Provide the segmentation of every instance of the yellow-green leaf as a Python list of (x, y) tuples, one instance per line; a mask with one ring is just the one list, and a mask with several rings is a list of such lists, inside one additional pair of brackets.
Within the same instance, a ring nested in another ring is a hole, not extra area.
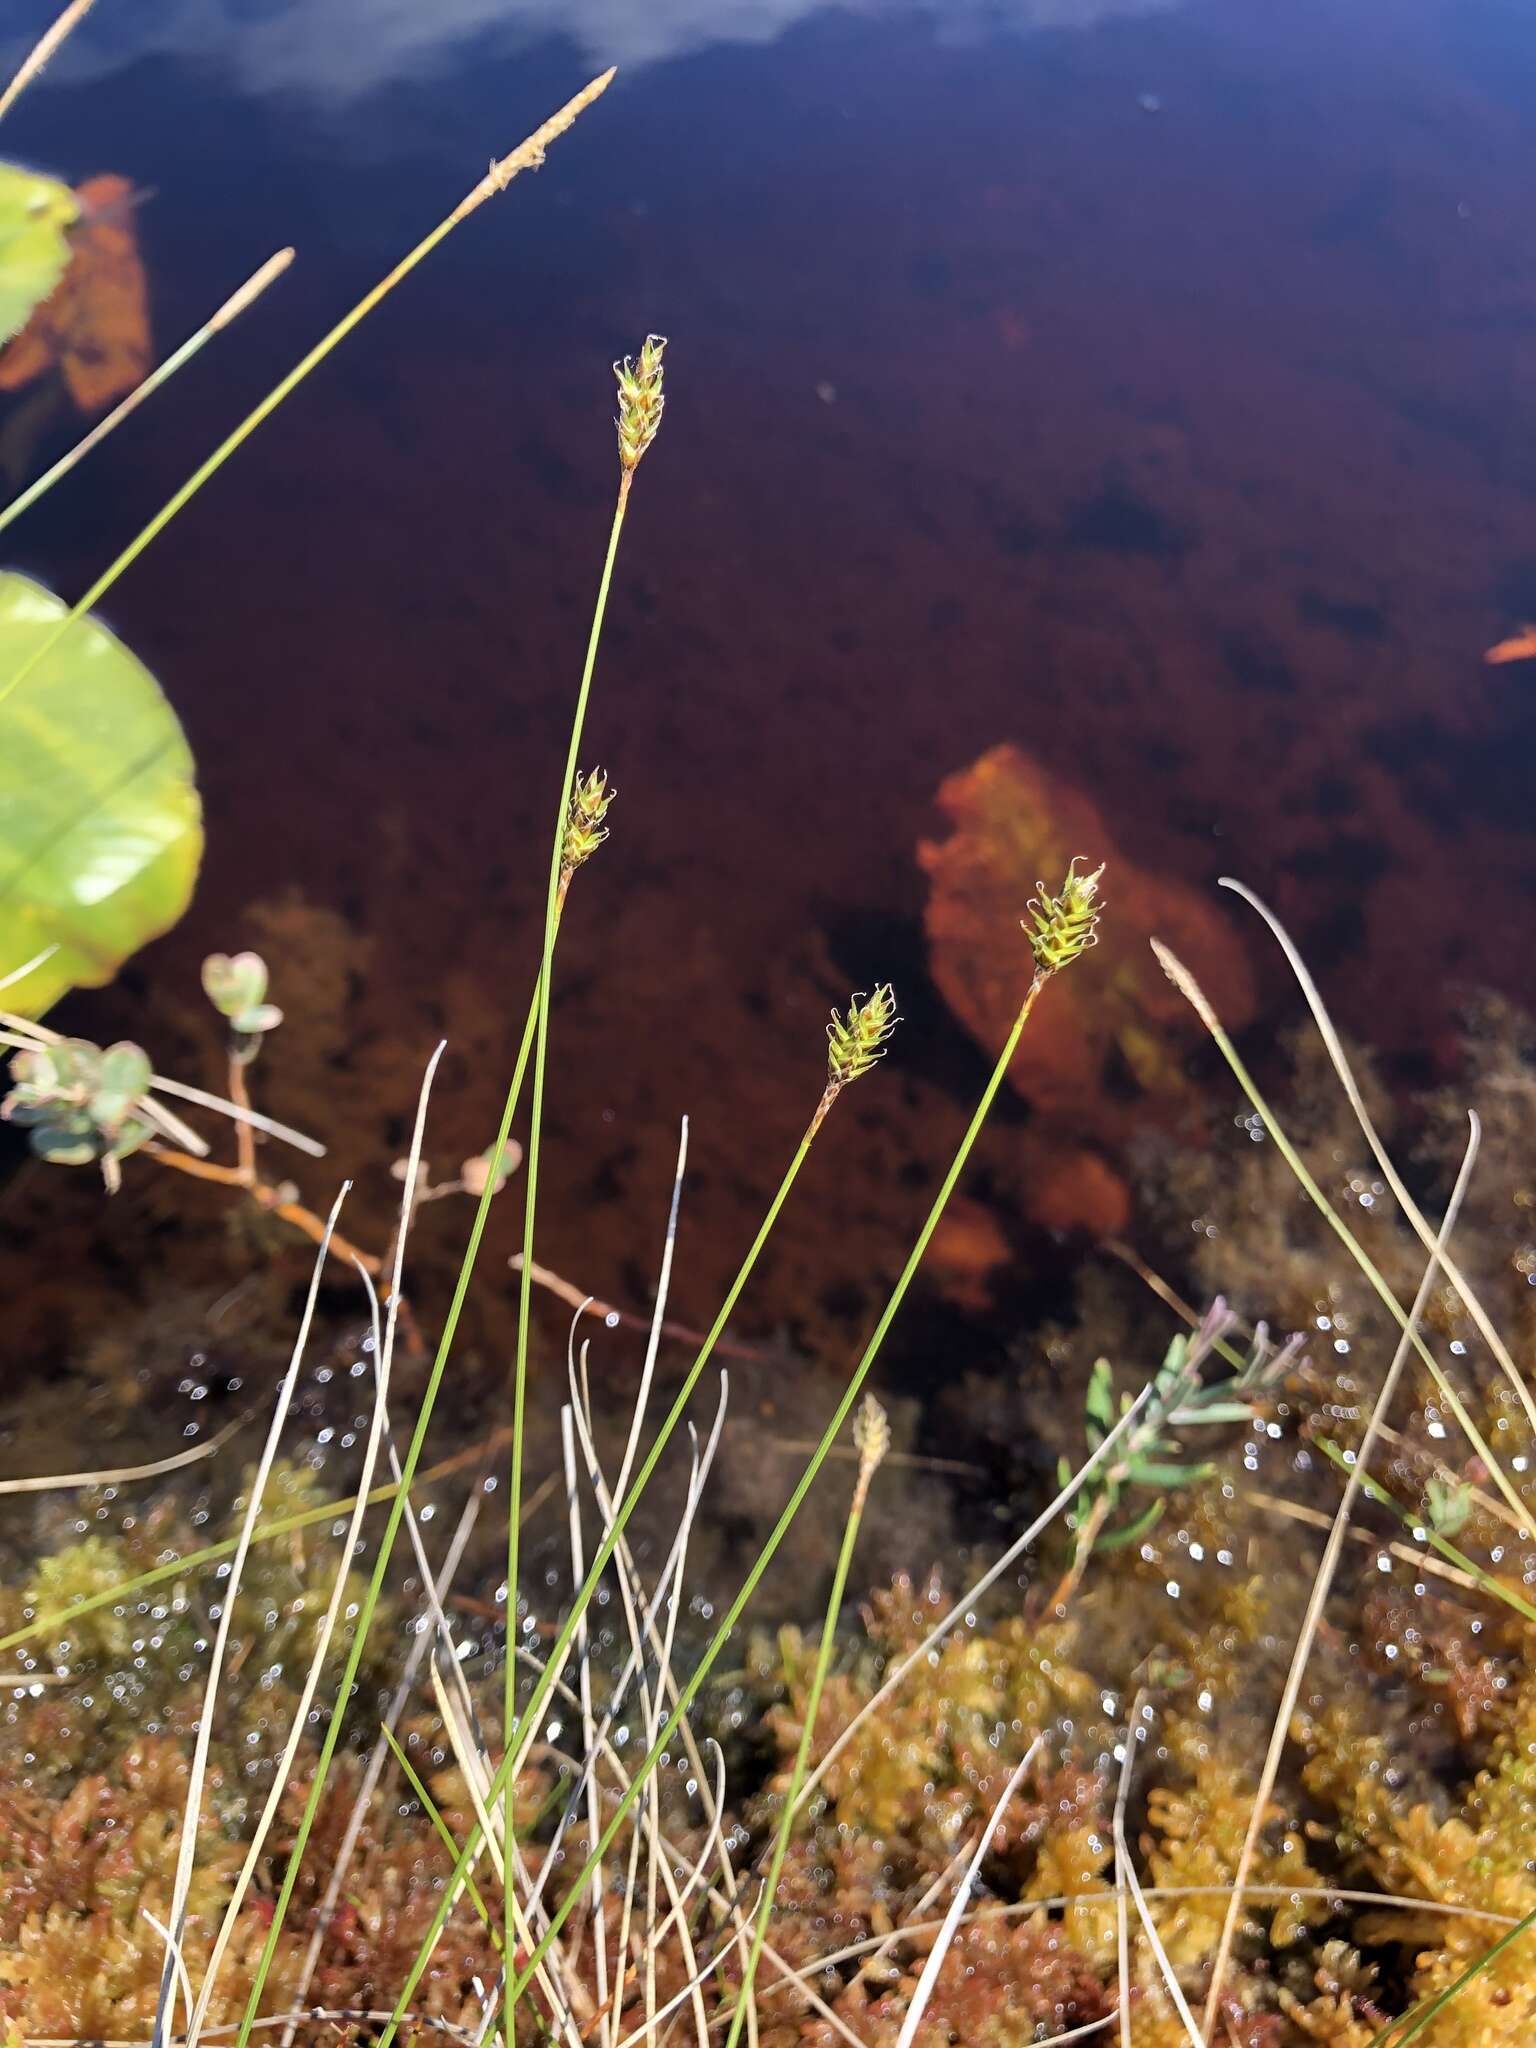
[(198, 870), (203, 837), (193, 758), (179, 722), (150, 672), (107, 630), (89, 617), (75, 622), (15, 689), (8, 684), (67, 612), (59, 598), (17, 572), (0, 572), (0, 979), (52, 945), (51, 957), (4, 991), (0, 1006), (38, 1016), (72, 985), (102, 985), (134, 950), (175, 923), (187, 905)]
[(71, 253), (65, 232), (79, 216), (79, 202), (69, 188), (58, 181), (13, 164), (0, 162), (0, 344), (19, 333), (35, 306), (50, 295), (63, 273)]

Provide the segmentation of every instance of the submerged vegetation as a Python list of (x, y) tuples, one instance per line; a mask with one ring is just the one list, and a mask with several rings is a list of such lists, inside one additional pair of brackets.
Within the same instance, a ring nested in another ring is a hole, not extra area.
[[(941, 980), (957, 973), (956, 904), (986, 916), (987, 984), (956, 1005), (995, 1056), (972, 1115), (858, 1357), (827, 1377), (826, 1420), (755, 1559), (727, 1597), (688, 1596), (724, 1433), (740, 1429), (716, 1356), (810, 1152), (846, 1092), (884, 1062), (900, 1020), (890, 983), (851, 996), (807, 1050), (803, 1132), (714, 1318), (654, 1427), (687, 1127), (633, 1411), (596, 1399), (577, 1313), (555, 1460), (541, 1467), (527, 1390), (562, 1369), (534, 1330), (537, 1199), (562, 929), (574, 878), (608, 838), (612, 784), (579, 764), (607, 602), (638, 472), (664, 422), (667, 342), (653, 334), (616, 366), (618, 474), (612, 521), (554, 811), (540, 938), (499, 1130), (451, 1179), (434, 1183), (424, 1153), (440, 1047), (426, 1066), (390, 1241), (365, 1251), (295, 1185), (261, 1170), (264, 1142), (323, 1152), (252, 1103), (285, 969), (250, 950), (206, 960), (203, 991), (226, 1027), (224, 1095), (159, 1077), (142, 1047), (61, 1036), (33, 1015), (160, 926), (135, 915), (104, 953), (62, 921), (40, 878), (82, 860), (122, 799), (122, 777), (59, 794), (63, 823), (30, 815), (20, 754), (0, 764), (0, 834), (30, 834), (0, 893), (12, 1086), (3, 1108), (41, 1162), (210, 1180), (316, 1246), (311, 1283), (255, 1459), (226, 1448), (249, 1420), (143, 1466), (0, 1479), (32, 1516), (9, 1529), (0, 1610), (0, 2003), (9, 2041), (395, 2040), (1001, 2048), (1086, 2034), (1145, 2048), (1516, 2044), (1535, 2021), (1536, 1603), (1531, 1491), (1536, 1082), (1527, 1021), (1489, 1003), (1469, 1029), (1470, 1137), (1450, 1096), (1423, 1104), (1410, 1188), (1378, 1134), (1386, 1108), (1277, 923), (1318, 1029), (1294, 1044), (1281, 1121), (1188, 964), (1154, 936), (1145, 877), (1106, 908), (1096, 847), (1005, 902), (985, 839), (930, 850)], [(1153, 1032), (1175, 1003), (1190, 1009), (1231, 1070), (1206, 1090), (1237, 1105), (1223, 1142), (1148, 1135), (1143, 1209), (1169, 1241), (1083, 1267), (1074, 1312), (1035, 1347), (1060, 1390), (1058, 1442), (1011, 1388), (991, 1395), (994, 1433), (1060, 1459), (1055, 1489), (968, 1585), (919, 1561), (849, 1618), (864, 1520), (910, 1458), (869, 1383), (1004, 1084), (1043, 1074), (1046, 1100), (1112, 1050), (1177, 1098), (1191, 1086)], [(200, 826), (180, 729), (89, 611), (207, 478), (460, 220), (530, 167), (603, 91), (600, 77), (512, 152), (273, 390), (71, 609), (29, 588), (31, 639), (0, 643), (0, 717), (65, 727), (64, 768), (89, 765), (72, 652), (88, 644), (119, 679), (112, 705), (160, 722), (145, 744), (176, 782), (176, 832), (138, 825), (179, 879), (155, 913), (163, 925), (190, 887)], [(524, 1201), (516, 1339), (494, 1435), (433, 1465), (425, 1460), (492, 1200)], [(0, 188), (0, 307), (16, 332), (66, 273), (71, 195), (16, 174)], [(476, 1205), (452, 1297), (429, 1331), (408, 1304), (409, 1243), (423, 1205), (453, 1193)], [(807, 1559), (802, 1625), (771, 1631), (751, 1603), (817, 1486), (843, 1489), (839, 1542)], [(354, 1289), (361, 1331), (308, 1376), (321, 1285)], [(1004, 759), (951, 792), (951, 810), (1006, 808), (1026, 772)], [(562, 1568), (531, 1568), (526, 1531), (541, 1513), (560, 1527)], [(190, 1113), (230, 1123), (234, 1162), (220, 1163)], [(1251, 985), (1223, 941), (1216, 957), (1246, 1006)], [(1175, 925), (1204, 939), (1211, 924), (1179, 899)], [(1037, 1010), (1054, 1037), (1031, 1062)], [(492, 1562), (473, 1540), (499, 1516)]]

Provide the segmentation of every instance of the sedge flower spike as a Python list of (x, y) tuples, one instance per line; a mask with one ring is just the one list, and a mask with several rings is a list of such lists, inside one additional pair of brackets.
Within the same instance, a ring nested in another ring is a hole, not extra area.
[(667, 345), (666, 337), (648, 334), (637, 359), (625, 358), (612, 366), (618, 387), (619, 410), (616, 421), (621, 468), (626, 478), (631, 474), (657, 435), (664, 409), (662, 358)]
[(570, 796), (560, 858), (560, 878), (563, 885), (593, 855), (609, 835), (603, 821), (616, 793), (603, 770), (598, 767), (586, 775), (576, 774)]
[(1104, 864), (1084, 875), (1077, 872), (1078, 855), (1070, 865), (1059, 894), (1050, 895), (1043, 882), (1037, 882), (1037, 894), (1027, 905), (1028, 916), (1020, 922), (1028, 937), (1040, 979), (1061, 971), (1097, 941), (1097, 923), (1103, 907), (1097, 895)]
[(843, 1088), (869, 1070), (883, 1056), (885, 1046), (900, 1019), (896, 1012), (894, 990), (889, 983), (878, 986), (871, 995), (854, 994), (845, 1016), (834, 1010), (827, 1028), (828, 1051), (826, 1085), (808, 1134), (813, 1137)]
[(866, 1395), (855, 1420), (853, 1432), (854, 1446), (860, 1462), (861, 1478), (866, 1473), (871, 1477), (890, 1449), (891, 1433), (887, 1412), (875, 1396), (871, 1393)]
[(868, 1071), (884, 1053), (885, 1045), (900, 1020), (896, 1012), (894, 992), (890, 984), (882, 984), (868, 998), (857, 994), (852, 998), (845, 1018), (834, 1010), (828, 1028), (828, 1085), (840, 1088)]

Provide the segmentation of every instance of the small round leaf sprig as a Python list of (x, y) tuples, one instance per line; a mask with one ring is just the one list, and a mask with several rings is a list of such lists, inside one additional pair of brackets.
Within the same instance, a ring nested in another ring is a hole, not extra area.
[(827, 1029), (828, 1055), (826, 1088), (811, 1127), (817, 1129), (842, 1089), (868, 1071), (882, 1056), (899, 1020), (893, 987), (888, 983), (879, 985), (870, 995), (854, 994), (845, 1015), (834, 1009)]
[(613, 366), (618, 388), (619, 409), (616, 421), (621, 466), (626, 482), (656, 437), (664, 410), (662, 358), (668, 342), (664, 336), (647, 335), (637, 359), (625, 358)]
[(1098, 897), (1099, 882), (1104, 870), (1103, 862), (1088, 874), (1077, 873), (1079, 856), (1074, 856), (1059, 894), (1051, 895), (1043, 882), (1037, 882), (1037, 895), (1029, 900), (1026, 918), (1021, 921), (1035, 959), (1037, 979), (1043, 980), (1067, 967), (1098, 940), (1097, 925), (1103, 906)]
[(245, 951), (232, 956), (221, 953), (209, 954), (202, 963), (201, 977), (204, 991), (214, 1008), (230, 1022), (233, 1059), (247, 1066), (258, 1054), (265, 1034), (277, 1028), (283, 1020), (283, 1011), (266, 1000), (269, 977), (265, 961), (255, 952)]
[(11, 1062), (12, 1090), (0, 1104), (0, 1118), (28, 1129), (31, 1148), (38, 1157), (62, 1165), (100, 1164), (108, 1192), (116, 1192), (121, 1182), (120, 1163), (153, 1136), (154, 1126), (140, 1106), (153, 1081), (149, 1058), (139, 1046), (126, 1041), (102, 1049), (89, 1041), (61, 1039), (16, 1052)]

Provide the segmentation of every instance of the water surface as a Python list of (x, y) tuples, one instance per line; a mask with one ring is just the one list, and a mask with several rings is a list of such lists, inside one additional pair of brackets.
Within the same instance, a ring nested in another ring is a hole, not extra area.
[[(528, 999), (545, 842), (614, 482), (609, 361), (654, 328), (671, 336), (666, 431), (638, 480), (588, 732), (621, 789), (613, 842), (582, 884), (562, 940), (540, 1253), (585, 1287), (645, 1307), (682, 1113), (694, 1119), (675, 1307), (706, 1320), (817, 1094), (825, 1006), (889, 974), (909, 1018), (898, 1050), (820, 1145), (741, 1321), (838, 1367), (899, 1259), (986, 1067), (926, 978), (918, 846), (940, 778), (1007, 740), (1097, 803), (1126, 858), (1202, 890), (1236, 870), (1282, 909), (1349, 1023), (1416, 1080), (1444, 1062), (1463, 984), (1530, 998), (1532, 666), (1485, 667), (1481, 650), (1536, 612), (1536, 384), (1529, 195), (1536, 186), (1536, 16), (1498, 0), (736, 10), (458, 7), (423, 17), (360, 1), (126, 11), (107, 0), (13, 117), (7, 148), (74, 180), (110, 168), (151, 192), (140, 219), (161, 346), (171, 346), (275, 246), (299, 248), (290, 278), (13, 534), (12, 561), (73, 596), (271, 381), (509, 146), (612, 56), (622, 76), (538, 174), (479, 212), (234, 461), (112, 593), (106, 614), (163, 679), (199, 755), (210, 830), (205, 877), (184, 926), (68, 1015), (94, 1035), (129, 1029), (182, 1071), (217, 1078), (195, 1004), (196, 961), (211, 947), (266, 943), (293, 1026), (273, 1052), (267, 1099), (332, 1140), (337, 1168), (358, 1173), (356, 1232), (381, 1234), (422, 1060), (447, 1035), (431, 1151), (445, 1165), (485, 1141)], [(77, 1257), (148, 1293), (168, 1265), (194, 1302), (222, 1289), (201, 1267), (217, 1208), (132, 1189), (106, 1210), (83, 1174), (42, 1194), (34, 1174), (6, 1202), (20, 1360), (57, 1365), (78, 1338)], [(1057, 1255), (1024, 1221), (1007, 1166), (1028, 1111), (1007, 1103), (977, 1181), (1034, 1285)], [(896, 1372), (918, 1389), (939, 1373), (919, 1307)], [(1268, 1035), (1292, 998), (1250, 926)], [(446, 1261), (460, 1227), (434, 1214), (423, 1253)], [(518, 1220), (509, 1206), (489, 1270), (496, 1290)]]

